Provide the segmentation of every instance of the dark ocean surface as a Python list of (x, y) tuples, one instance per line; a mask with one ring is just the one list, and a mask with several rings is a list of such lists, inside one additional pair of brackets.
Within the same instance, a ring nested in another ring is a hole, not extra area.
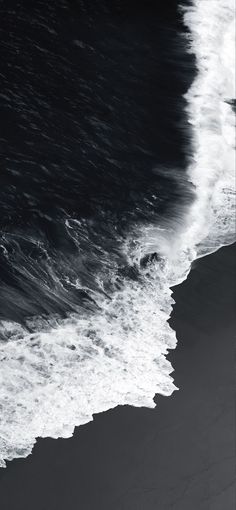
[[(30, 317), (58, 314), (64, 317), (68, 312), (96, 308), (91, 292), (99, 291), (96, 278), (99, 273), (106, 293), (113, 292), (110, 275), (137, 278), (137, 271), (133, 271), (120, 248), (127, 234), (134, 227), (158, 221), (159, 217), (172, 215), (177, 206), (191, 199), (191, 191), (185, 181), (185, 173), (189, 152), (189, 135), (186, 126), (185, 101), (182, 96), (187, 91), (193, 78), (193, 57), (187, 54), (182, 17), (177, 9), (177, 2), (139, 1), (89, 2), (75, 1), (29, 2), (25, 0), (17, 4), (11, 1), (1, 1), (1, 59), (0, 64), (1, 162), (0, 215), (1, 229), (0, 318), (23, 323)], [(81, 288), (74, 288), (77, 278)]]
[[(1, 58), (0, 63), (0, 141), (1, 163), (0, 190), (0, 372), (1, 381), (0, 466), (5, 468), (1, 477), (3, 510), (117, 510), (231, 510), (232, 466), (223, 471), (211, 467), (230, 459), (232, 416), (216, 431), (215, 424), (224, 412), (224, 402), (231, 406), (232, 376), (229, 360), (234, 323), (232, 310), (235, 299), (233, 247), (228, 247), (202, 261), (194, 260), (233, 241), (233, 94), (231, 66), (232, 28), (232, 0), (214, 2), (181, 2), (189, 8), (184, 15), (177, 1), (110, 1), (64, 0), (44, 2), (1, 0), (0, 5)], [(172, 287), (186, 279), (193, 262), (193, 269), (188, 280), (172, 294)], [(180, 343), (176, 356), (168, 351), (176, 347), (176, 333)], [(218, 484), (224, 498), (216, 501)], [(195, 484), (195, 474), (204, 477)]]

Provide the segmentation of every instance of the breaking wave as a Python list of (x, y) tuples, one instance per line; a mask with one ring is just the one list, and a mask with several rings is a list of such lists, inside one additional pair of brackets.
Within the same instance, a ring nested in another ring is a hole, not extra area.
[(173, 302), (171, 287), (182, 282), (187, 276), (193, 260), (232, 242), (235, 234), (234, 215), (234, 116), (231, 105), (234, 94), (234, 6), (231, 0), (203, 0), (193, 2), (183, 15), (190, 32), (189, 50), (195, 54), (198, 74), (186, 96), (189, 125), (192, 132), (192, 148), (193, 156), (188, 169), (189, 182), (194, 186), (195, 196), (192, 205), (177, 211), (175, 219), (162, 221), (148, 226), (137, 225), (129, 235), (123, 246), (124, 255), (140, 277), (121, 280), (111, 299), (102, 293), (94, 295), (97, 311), (79, 315), (75, 313), (63, 320), (55, 318), (49, 325), (38, 319), (33, 333), (16, 323), (3, 321), (1, 327), (4, 340), (0, 344), (1, 378), (0, 466), (5, 467), (5, 460), (27, 456), (31, 451), (37, 437), (70, 437), (75, 427), (92, 420), (92, 415), (123, 404), (154, 407), (153, 397), (157, 393), (169, 396), (176, 388), (171, 376), (172, 368), (165, 355), (176, 346), (175, 333), (168, 324)]

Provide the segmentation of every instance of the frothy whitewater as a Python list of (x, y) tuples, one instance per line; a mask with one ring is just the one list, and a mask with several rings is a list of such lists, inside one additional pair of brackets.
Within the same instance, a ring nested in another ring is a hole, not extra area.
[(232, 242), (235, 236), (234, 213), (235, 204), (234, 185), (234, 115), (230, 102), (235, 97), (234, 82), (234, 2), (230, 0), (196, 0), (182, 13), (190, 32), (189, 50), (195, 54), (198, 74), (186, 96), (189, 125), (192, 135), (192, 158), (188, 171), (189, 180), (195, 188), (195, 199), (192, 205), (178, 213), (175, 220), (143, 228), (137, 226), (136, 231), (131, 232), (123, 249), (131, 264), (138, 264), (145, 253), (158, 252), (159, 257), (141, 269), (142, 277), (140, 281), (125, 283), (111, 298), (96, 297), (98, 312), (82, 316), (72, 315), (65, 320), (55, 320), (48, 329), (37, 323), (37, 331), (31, 335), (17, 323), (3, 322), (1, 326), (8, 340), (0, 345), (1, 379), (0, 466), (5, 467), (5, 460), (27, 456), (31, 451), (37, 437), (70, 437), (73, 433), (74, 427), (92, 420), (92, 415), (123, 404), (154, 407), (153, 397), (157, 393), (168, 396), (176, 389), (171, 376), (172, 368), (165, 355), (176, 346), (175, 333), (168, 324), (173, 303), (171, 287), (182, 282), (187, 276), (193, 260)]

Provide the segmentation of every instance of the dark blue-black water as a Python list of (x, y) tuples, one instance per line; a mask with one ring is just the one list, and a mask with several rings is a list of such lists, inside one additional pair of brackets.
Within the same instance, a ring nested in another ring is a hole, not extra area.
[(130, 268), (121, 248), (128, 232), (139, 225), (158, 222), (160, 217), (173, 215), (177, 206), (190, 198), (190, 192), (183, 182), (189, 154), (189, 143), (184, 95), (193, 77), (193, 58), (188, 54), (182, 18), (177, 2), (139, 1), (90, 2), (86, 1), (31, 2), (24, 0), (18, 3), (9, 0), (0, 2), (1, 30), (0, 93), (1, 135), (0, 219), (1, 235), (0, 318), (22, 322), (31, 317), (54, 315), (65, 316), (69, 311), (92, 310), (97, 305), (90, 291), (99, 290), (96, 277), (99, 273), (104, 292), (110, 295), (114, 289), (110, 276), (116, 274), (116, 286), (121, 278), (139, 278), (138, 268)]
[[(179, 344), (173, 357), (174, 381), (181, 390), (162, 400), (159, 394), (170, 395), (174, 389), (170, 375), (172, 368), (164, 356), (175, 344), (175, 335), (167, 323), (171, 308), (170, 292), (158, 276), (142, 285), (132, 285), (159, 264), (165, 267), (158, 251), (145, 250), (135, 262), (124, 247), (135, 245), (137, 234), (150, 226), (160, 225), (181, 214), (182, 207), (194, 197), (185, 173), (192, 153), (184, 96), (194, 77), (193, 57), (188, 51), (188, 41), (180, 7), (175, 0), (117, 1), (60, 0), (47, 2), (0, 0), (0, 28), (1, 48), (0, 71), (0, 143), (1, 161), (0, 184), (0, 300), (2, 401), (0, 426), (1, 466), (8, 465), (1, 473), (1, 505), (2, 510), (63, 509), (202, 510), (232, 507), (233, 379), (232, 351), (235, 299), (235, 246), (226, 248), (195, 264), (187, 281), (173, 290), (176, 303), (169, 325), (176, 330)], [(152, 405), (155, 390), (159, 401), (156, 410), (139, 407)], [(100, 295), (106, 295), (104, 310), (99, 311)], [(93, 420), (73, 433), (74, 426), (86, 423)], [(124, 290), (120, 303), (116, 290)]]

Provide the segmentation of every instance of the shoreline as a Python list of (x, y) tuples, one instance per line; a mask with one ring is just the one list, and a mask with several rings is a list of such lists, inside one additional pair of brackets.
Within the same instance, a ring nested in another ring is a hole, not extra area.
[(173, 377), (178, 389), (169, 397), (155, 396), (156, 408), (151, 409), (122, 406), (94, 416), (94, 421), (75, 429), (73, 437), (68, 439), (38, 439), (32, 454), (28, 458), (11, 461), (6, 469), (1, 469), (0, 490), (3, 510), (61, 510), (111, 510), (210, 510), (234, 510), (234, 461), (233, 457), (235, 424), (234, 420), (233, 397), (235, 382), (233, 356), (234, 352), (236, 288), (234, 281), (236, 273), (236, 244), (218, 249), (214, 253), (196, 260), (186, 280), (172, 289), (175, 302), (169, 323), (176, 332), (178, 343), (176, 349), (169, 352), (168, 358), (174, 368)]

